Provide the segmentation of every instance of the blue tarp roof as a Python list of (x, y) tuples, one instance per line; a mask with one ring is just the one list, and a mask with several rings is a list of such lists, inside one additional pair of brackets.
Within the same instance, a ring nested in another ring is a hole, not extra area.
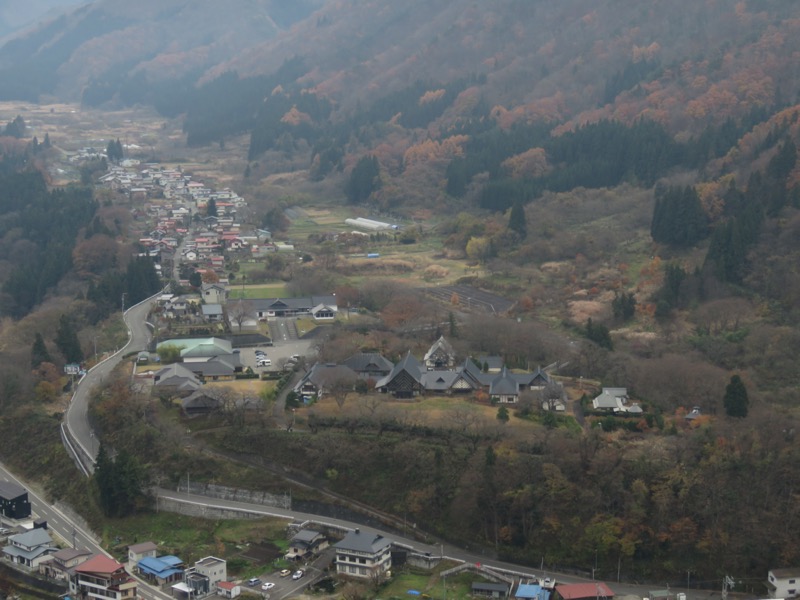
[(514, 598), (526, 599), (547, 600), (550, 594), (548, 590), (544, 589), (539, 585), (533, 584), (520, 584), (514, 594)]
[(143, 573), (165, 579), (173, 575), (182, 573), (183, 569), (174, 567), (175, 564), (181, 564), (181, 560), (176, 563), (162, 560), (165, 558), (174, 559), (177, 557), (170, 556), (160, 558), (148, 557), (144, 558), (138, 562), (138, 568)]

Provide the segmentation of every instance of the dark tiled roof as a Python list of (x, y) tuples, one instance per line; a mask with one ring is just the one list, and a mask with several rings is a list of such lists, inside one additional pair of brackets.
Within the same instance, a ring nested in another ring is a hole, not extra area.
[(381, 372), (390, 373), (394, 366), (393, 363), (378, 353), (357, 353), (344, 361), (343, 364), (347, 366), (356, 372)]
[(335, 548), (341, 550), (368, 553), (378, 553), (391, 545), (391, 541), (383, 536), (375, 534), (362, 532), (356, 530), (348, 533), (344, 539), (335, 544)]

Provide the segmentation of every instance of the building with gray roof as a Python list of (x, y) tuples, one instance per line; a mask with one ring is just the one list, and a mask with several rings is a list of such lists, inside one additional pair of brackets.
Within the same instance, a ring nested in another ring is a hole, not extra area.
[(389, 575), (391, 567), (391, 540), (374, 533), (361, 532), (359, 528), (347, 534), (344, 539), (335, 544), (337, 574), (357, 578), (374, 580), (379, 577)]

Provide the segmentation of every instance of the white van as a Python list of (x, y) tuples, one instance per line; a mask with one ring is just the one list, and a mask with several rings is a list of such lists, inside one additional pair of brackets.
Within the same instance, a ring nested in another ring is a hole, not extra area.
[(259, 358), (256, 363), (257, 368), (258, 367), (268, 367), (272, 364), (270, 359), (268, 358)]

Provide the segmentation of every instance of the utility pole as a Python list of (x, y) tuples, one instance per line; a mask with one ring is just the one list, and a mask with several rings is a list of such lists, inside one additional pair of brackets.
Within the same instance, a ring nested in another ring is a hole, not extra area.
[(735, 585), (733, 578), (727, 575), (723, 579), (723, 585), (721, 595), (722, 600), (727, 600), (728, 595), (728, 591), (732, 589)]
[(123, 292), (122, 294), (121, 301), (122, 309), (122, 313), (124, 316), (125, 308), (125, 298), (127, 294), (127, 292)]

